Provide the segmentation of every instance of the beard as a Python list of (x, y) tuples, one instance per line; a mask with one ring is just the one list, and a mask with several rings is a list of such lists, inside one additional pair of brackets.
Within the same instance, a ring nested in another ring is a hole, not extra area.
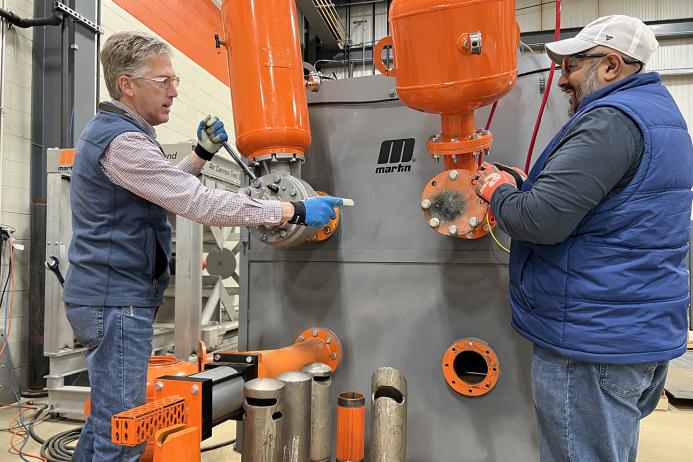
[(578, 108), (585, 97), (598, 90), (601, 88), (597, 78), (597, 71), (600, 61), (594, 61), (587, 70), (585, 78), (581, 84), (577, 87), (568, 87), (568, 90), (573, 90), (573, 98), (568, 112), (571, 117), (577, 112)]

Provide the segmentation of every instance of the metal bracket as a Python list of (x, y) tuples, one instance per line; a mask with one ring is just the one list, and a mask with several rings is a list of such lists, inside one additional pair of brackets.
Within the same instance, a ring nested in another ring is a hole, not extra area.
[(60, 11), (66, 14), (78, 22), (84, 25), (88, 28), (93, 32), (99, 34), (103, 34), (103, 30), (100, 26), (74, 10), (68, 6), (59, 1), (54, 1), (53, 6), (54, 11)]

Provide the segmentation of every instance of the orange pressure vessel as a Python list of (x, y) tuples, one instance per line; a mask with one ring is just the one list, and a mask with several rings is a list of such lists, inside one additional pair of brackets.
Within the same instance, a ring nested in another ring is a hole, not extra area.
[(232, 98), (238, 149), (246, 157), (253, 159), (276, 153), (288, 153), (302, 155), (310, 145), (311, 140), (299, 37), (296, 4), (291, 0), (224, 0), (222, 6), (224, 29), (224, 41), (227, 48)]
[[(494, 102), (511, 90), (517, 78), (516, 50), (519, 43), (519, 29), (516, 23), (514, 0), (394, 0), (390, 8), (392, 35), (380, 42), (374, 56), (380, 56), (383, 46), (394, 45), (394, 67), (382, 73), (396, 77), (398, 94), (403, 103), (412, 108), (431, 113), (464, 113)], [(475, 32), (481, 33), (476, 40)]]

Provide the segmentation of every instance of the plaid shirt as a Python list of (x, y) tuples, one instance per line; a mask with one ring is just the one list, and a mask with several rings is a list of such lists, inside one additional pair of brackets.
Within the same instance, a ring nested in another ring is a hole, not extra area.
[(100, 159), (100, 164), (109, 180), (135, 194), (176, 214), (205, 225), (222, 227), (239, 226), (276, 225), (281, 221), (282, 211), (280, 202), (253, 199), (243, 194), (219, 190), (211, 190), (202, 185), (196, 176), (200, 174), (200, 168), (186, 157), (175, 167), (167, 161), (157, 145), (149, 137), (156, 138), (156, 133), (153, 127), (131, 108), (117, 101), (111, 101), (114, 105), (123, 110), (145, 130), (146, 135), (139, 132), (129, 132), (123, 133), (114, 138)]

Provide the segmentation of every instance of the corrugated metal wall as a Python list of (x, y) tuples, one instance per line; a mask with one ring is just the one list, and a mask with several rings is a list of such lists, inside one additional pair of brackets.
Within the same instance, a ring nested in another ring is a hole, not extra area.
[[(638, 17), (646, 21), (655, 21), (693, 18), (693, 0), (561, 0), (561, 28), (581, 27), (601, 16), (613, 14), (624, 14)], [(693, 126), (693, 39), (665, 39), (660, 41), (660, 47), (648, 65), (648, 69), (660, 71), (666, 84), (671, 90), (688, 122), (689, 127)], [(354, 49), (373, 44), (373, 12), (375, 8), (375, 41), (387, 35), (386, 9), (387, 1), (364, 0), (364, 4), (352, 0), (354, 5), (337, 9), (344, 23), (348, 20)], [(517, 18), (522, 32), (553, 29), (555, 22), (555, 2), (542, 0), (516, 0)], [(374, 74), (372, 63), (365, 60), (352, 64), (352, 77)], [(343, 66), (328, 67), (324, 66), (320, 69), (326, 73), (334, 73), (339, 78), (343, 78), (347, 75)]]

